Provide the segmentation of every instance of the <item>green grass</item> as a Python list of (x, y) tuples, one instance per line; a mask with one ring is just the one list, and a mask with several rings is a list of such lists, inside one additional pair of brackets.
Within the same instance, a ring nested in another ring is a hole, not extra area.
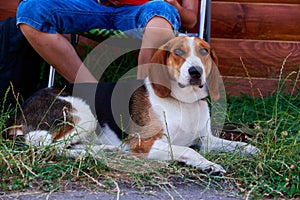
[[(300, 94), (287, 95), (282, 92), (284, 85), (284, 79), (279, 85), (277, 94), (266, 98), (256, 98), (245, 95), (241, 97), (231, 97), (227, 99), (228, 105), (226, 116), (226, 121), (242, 123), (255, 123), (257, 136), (249, 140), (261, 150), (261, 154), (254, 156), (242, 156), (236, 153), (210, 153), (204, 156), (208, 159), (220, 164), (226, 169), (227, 173), (222, 177), (211, 177), (196, 170), (177, 163), (143, 160), (115, 153), (107, 153), (102, 155), (102, 159), (95, 159), (91, 157), (73, 159), (57, 156), (49, 149), (44, 147), (38, 149), (25, 145), (20, 141), (8, 141), (0, 138), (0, 172), (1, 176), (0, 191), (13, 191), (33, 188), (45, 191), (52, 191), (63, 190), (73, 184), (92, 189), (101, 189), (113, 192), (117, 191), (120, 183), (139, 188), (139, 190), (145, 191), (146, 186), (158, 187), (168, 192), (177, 184), (190, 182), (201, 185), (208, 189), (216, 187), (220, 190), (230, 190), (237, 189), (240, 194), (253, 199), (268, 198), (295, 198), (300, 196), (299, 181), (300, 168), (299, 163), (300, 148), (299, 144), (300, 128)], [(0, 120), (0, 130), (2, 130), (8, 111), (2, 109)], [(113, 79), (116, 73), (112, 73)]]
[(265, 196), (274, 197), (280, 197), (291, 198), (300, 194), (299, 184), (300, 184), (299, 176), (300, 148), (299, 144), (300, 138), (300, 99), (299, 95), (292, 97), (281, 93), (266, 99), (256, 99), (245, 96), (242, 98), (229, 98), (228, 121), (233, 121), (241, 123), (251, 122), (256, 124), (258, 134), (254, 141), (261, 151), (260, 155), (254, 158), (241, 157), (237, 155), (224, 154), (222, 162), (230, 168), (226, 171), (232, 172), (226, 175), (235, 178), (241, 185), (241, 190), (252, 197), (261, 198)]

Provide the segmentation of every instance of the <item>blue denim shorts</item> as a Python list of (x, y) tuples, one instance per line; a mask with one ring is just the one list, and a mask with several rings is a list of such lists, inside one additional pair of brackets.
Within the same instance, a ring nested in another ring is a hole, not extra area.
[(60, 33), (64, 34), (84, 32), (96, 27), (126, 31), (133, 29), (143, 30), (150, 19), (156, 16), (162, 17), (169, 21), (172, 26), (173, 26), (174, 32), (177, 32), (180, 26), (180, 17), (175, 7), (166, 2), (160, 0), (150, 1), (142, 5), (124, 5), (120, 7), (106, 6), (101, 5), (95, 0), (22, 0), (18, 6), (17, 15), (17, 26), (21, 23), (27, 24), (42, 32), (53, 33)]

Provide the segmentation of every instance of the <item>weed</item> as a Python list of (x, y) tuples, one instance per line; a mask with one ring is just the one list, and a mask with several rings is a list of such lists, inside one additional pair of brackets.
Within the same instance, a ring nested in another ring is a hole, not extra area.
[[(273, 96), (266, 98), (256, 98), (246, 95), (241, 98), (229, 98), (227, 114), (227, 120), (232, 122), (245, 123), (249, 122), (256, 124), (257, 135), (252, 142), (261, 149), (261, 154), (255, 157), (247, 158), (228, 154), (224, 154), (221, 162), (225, 162), (228, 167), (227, 171), (231, 172), (227, 176), (234, 178), (240, 188), (240, 191), (245, 193), (247, 197), (257, 198), (270, 197), (292, 198), (300, 195), (299, 182), (300, 167), (299, 166), (300, 161), (299, 157), (300, 153), (299, 139), (300, 133), (300, 98), (299, 93), (288, 95), (284, 93), (285, 82), (291, 75), (297, 72), (293, 72), (284, 79), (281, 76), (285, 61), (284, 61), (281, 69), (281, 73), (279, 77), (277, 93)], [(292, 92), (293, 93), (299, 82), (299, 69)]]

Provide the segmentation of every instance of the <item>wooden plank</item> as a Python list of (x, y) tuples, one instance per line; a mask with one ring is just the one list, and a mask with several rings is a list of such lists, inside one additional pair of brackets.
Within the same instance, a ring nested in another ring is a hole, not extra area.
[(274, 40), (300, 41), (300, 4), (273, 4), (251, 3), (218, 2), (212, 2), (211, 36), (218, 38), (252, 39)]
[(8, 17), (14, 17), (16, 14), (17, 7), (19, 2), (19, 0), (1, 0), (0, 3), (0, 20), (3, 20), (7, 18)]
[(212, 2), (239, 2), (254, 3), (277, 3), (292, 4), (298, 4), (300, 3), (299, 0), (240, 0), (236, 1), (232, 0), (212, 0)]
[(282, 73), (283, 76), (288, 76), (292, 71), (297, 72), (300, 68), (300, 42), (269, 41), (251, 40), (231, 39), (227, 39), (211, 38), (211, 45), (215, 50), (219, 60), (218, 65), (220, 69), (221, 74), (225, 76), (247, 76), (247, 72), (251, 77), (256, 77), (275, 78), (279, 77), (282, 65), (286, 57), (288, 56), (283, 68)]
[(253, 78), (250, 79), (246, 77), (237, 77), (225, 76), (221, 78), (223, 78), (226, 94), (229, 96), (241, 96), (245, 94), (256, 97), (261, 97), (262, 94), (264, 97), (273, 95), (280, 91), (286, 94), (295, 95), (299, 94), (300, 90), (300, 80), (288, 80), (283, 83), (284, 87), (279, 86), (278, 83), (278, 79)]

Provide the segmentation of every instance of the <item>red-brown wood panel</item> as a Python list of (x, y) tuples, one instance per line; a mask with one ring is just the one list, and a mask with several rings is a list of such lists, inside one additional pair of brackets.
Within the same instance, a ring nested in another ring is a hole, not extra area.
[(279, 85), (278, 84), (278, 79), (273, 79), (257, 78), (253, 77), (250, 79), (246, 77), (238, 77), (224, 76), (223, 79), (226, 92), (227, 96), (241, 96), (242, 94), (246, 94), (257, 97), (261, 97), (262, 94), (264, 97), (273, 95), (280, 91), (284, 93), (292, 95), (296, 95), (299, 94), (300, 90), (300, 81), (290, 80), (285, 81), (283, 85), (285, 86)]
[(221, 74), (225, 76), (247, 76), (248, 72), (250, 76), (255, 77), (274, 78), (279, 77), (281, 68), (286, 57), (289, 56), (287, 59), (283, 69), (283, 76), (286, 76), (292, 72), (300, 70), (300, 42), (271, 41), (253, 40), (229, 39), (225, 39), (211, 38), (211, 45), (215, 50), (219, 60), (219, 66)]
[(8, 17), (14, 17), (16, 15), (16, 11), (19, 1), (20, 0), (0, 0), (0, 20), (3, 20), (7, 18)]
[(211, 36), (217, 38), (251, 39), (275, 40), (300, 41), (300, 4), (271, 4), (255, 3), (213, 2), (212, 7)]

